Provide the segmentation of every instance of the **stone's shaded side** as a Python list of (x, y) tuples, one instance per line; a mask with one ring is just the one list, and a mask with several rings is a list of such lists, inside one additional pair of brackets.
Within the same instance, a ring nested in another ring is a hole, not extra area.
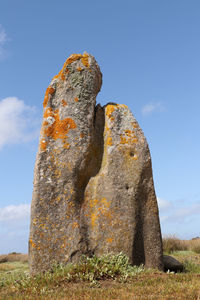
[(104, 107), (105, 120), (103, 150), (103, 156), (100, 169), (97, 175), (91, 178), (86, 188), (85, 193), (84, 203), (82, 207), (82, 216), (87, 224), (89, 245), (88, 246), (89, 252), (99, 255), (111, 252), (118, 253), (122, 251), (129, 257), (132, 264), (138, 265), (143, 263), (148, 267), (154, 267), (163, 270), (162, 255), (162, 246), (159, 220), (157, 202), (154, 189), (150, 154), (147, 143), (142, 131), (127, 106), (115, 104), (109, 104)]
[(44, 100), (44, 111), (40, 139), (40, 145), (36, 160), (34, 180), (34, 187), (31, 212), (31, 225), (29, 245), (30, 261), (31, 272), (34, 273), (48, 269), (54, 261), (65, 262), (72, 260), (82, 254), (82, 236), (80, 232), (80, 208), (83, 201), (83, 196), (86, 184), (90, 176), (87, 166), (91, 156), (93, 148), (94, 128), (93, 124), (96, 100), (96, 96), (100, 89), (102, 80), (100, 70), (94, 58), (86, 53), (82, 55), (73, 55), (68, 58), (59, 74), (54, 77), (50, 85), (47, 89)]
[(137, 122), (129, 110), (127, 106), (110, 103), (103, 107), (96, 105), (96, 96), (101, 87), (101, 72), (93, 56), (86, 54), (72, 54), (66, 61), (61, 71), (53, 79), (45, 94), (44, 103), (44, 112), (40, 140), (40, 144), (35, 167), (34, 186), (31, 215), (31, 225), (29, 245), (30, 268), (32, 274), (49, 269), (55, 261), (63, 263), (79, 260), (82, 255), (99, 255), (111, 252), (116, 253), (123, 252), (127, 254), (133, 264), (139, 264), (143, 263), (148, 267), (163, 269), (161, 236), (157, 203), (154, 189), (150, 154), (146, 140)]

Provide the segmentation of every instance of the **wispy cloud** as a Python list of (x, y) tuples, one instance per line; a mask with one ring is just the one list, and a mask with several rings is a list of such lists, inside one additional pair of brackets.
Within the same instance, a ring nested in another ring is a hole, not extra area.
[(158, 205), (160, 210), (165, 210), (169, 208), (170, 206), (171, 208), (171, 203), (168, 201), (164, 199), (158, 197), (157, 199)]
[(18, 205), (11, 205), (0, 208), (0, 240), (3, 241), (0, 246), (0, 254), (13, 252), (13, 251), (26, 253), (27, 251), (29, 230), (30, 212), (30, 204), (20, 204)]
[(165, 109), (164, 105), (160, 102), (151, 102), (149, 103), (144, 106), (143, 106), (141, 111), (143, 116), (146, 116), (152, 114), (154, 112), (161, 112), (165, 110)]
[(4, 58), (5, 54), (5, 50), (4, 47), (7, 40), (8, 40), (7, 35), (4, 28), (3, 28), (1, 24), (0, 25), (0, 59)]
[(0, 209), (0, 222), (17, 221), (22, 221), (25, 219), (29, 218), (30, 214), (30, 205), (28, 204), (22, 204), (18, 205), (11, 205), (4, 207)]
[(0, 150), (4, 146), (8, 144), (13, 144), (25, 142), (29, 141), (37, 137), (39, 133), (39, 120), (35, 116), (36, 111), (34, 107), (27, 106), (24, 102), (16, 97), (9, 97), (0, 101)]
[(194, 218), (197, 214), (199, 217), (200, 213), (200, 203), (193, 203), (192, 205), (181, 208), (176, 209), (169, 217), (168, 219), (173, 220), (183, 220), (185, 217), (185, 219), (189, 217), (190, 218)]

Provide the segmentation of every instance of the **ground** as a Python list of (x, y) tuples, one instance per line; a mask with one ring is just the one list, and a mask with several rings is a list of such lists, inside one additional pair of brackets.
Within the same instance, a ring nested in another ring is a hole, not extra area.
[(59, 275), (46, 277), (42, 276), (32, 279), (28, 275), (28, 264), (26, 255), (14, 254), (6, 256), (0, 256), (0, 259), (7, 257), (8, 262), (0, 263), (0, 299), (27, 299), (55, 299), (86, 300), (90, 299), (92, 300), (117, 299), (121, 300), (126, 299), (181, 299), (200, 299), (200, 254), (190, 251), (178, 251), (170, 254), (183, 263), (186, 269), (185, 272), (177, 274), (171, 273), (164, 273), (153, 270), (144, 270), (139, 272), (132, 276), (128, 277), (115, 276), (114, 278), (106, 278), (103, 280), (92, 280), (87, 281), (75, 279), (69, 280), (69, 278), (63, 275)]

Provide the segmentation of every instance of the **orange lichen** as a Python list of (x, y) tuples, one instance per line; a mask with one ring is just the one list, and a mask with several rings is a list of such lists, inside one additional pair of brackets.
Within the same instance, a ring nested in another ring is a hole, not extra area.
[(89, 55), (85, 53), (84, 53), (81, 59), (83, 65), (88, 68), (89, 66), (89, 62), (88, 61)]
[(73, 54), (66, 60), (66, 64), (69, 65), (75, 61), (81, 59), (82, 57), (82, 55), (80, 54)]
[(47, 104), (50, 97), (54, 94), (55, 90), (54, 88), (50, 86), (50, 87), (47, 88), (44, 99), (43, 106), (45, 108)]
[(44, 140), (46, 139), (42, 139), (40, 143), (40, 146), (41, 150), (45, 151), (47, 146), (47, 142)]
[(29, 241), (30, 245), (34, 248), (36, 248), (36, 244), (34, 243), (32, 239), (29, 239)]
[[(47, 143), (46, 138), (51, 138), (55, 140), (59, 139), (63, 139), (64, 141), (64, 148), (66, 148), (70, 145), (66, 143), (67, 135), (68, 131), (76, 128), (76, 123), (70, 118), (66, 118), (62, 120), (60, 120), (59, 114), (58, 110), (53, 111), (52, 108), (47, 108), (45, 112), (44, 113), (44, 119), (47, 119), (47, 120), (44, 120), (42, 128), (43, 136), (41, 140), (40, 146), (42, 150), (46, 150)], [(48, 118), (51, 117), (51, 123), (48, 123)]]
[(66, 135), (70, 129), (75, 129), (76, 127), (76, 125), (74, 121), (70, 118), (66, 118), (62, 120), (60, 120), (58, 110), (55, 110), (55, 112), (50, 112), (49, 116), (53, 117), (55, 120), (53, 123), (46, 128), (44, 128), (44, 133), (47, 137), (51, 137), (56, 140), (57, 139), (65, 139), (66, 137)]
[(82, 133), (80, 134), (80, 138), (82, 138), (86, 135), (83, 133)]
[(58, 74), (53, 77), (53, 81), (55, 79), (59, 79), (60, 78), (64, 81), (66, 79), (66, 75), (69, 73), (69, 69), (67, 67), (67, 62), (65, 62), (62, 69), (61, 70)]
[(65, 105), (66, 107), (67, 103), (63, 98), (61, 102), (64, 107)]
[(70, 144), (66, 142), (63, 144), (63, 148), (65, 149), (69, 149), (70, 148)]
[(121, 139), (120, 144), (131, 144), (139, 142), (138, 141), (138, 139), (134, 137), (125, 137), (121, 136), (120, 139)]
[[(85, 53), (83, 55), (79, 54), (73, 54), (68, 58), (67, 59), (64, 64), (63, 67), (59, 73), (53, 77), (53, 79), (57, 79), (61, 78), (64, 82), (65, 78), (66, 80), (66, 76), (69, 72), (69, 68), (68, 70), (67, 66), (76, 61), (81, 59), (82, 64), (86, 67), (88, 68), (89, 67), (89, 63), (88, 61), (89, 55)], [(79, 71), (83, 70), (79, 67), (76, 69)]]
[(78, 99), (80, 98), (76, 97), (73, 99), (77, 102), (80, 100)]
[(110, 243), (112, 243), (113, 239), (114, 238), (107, 238), (107, 242)]

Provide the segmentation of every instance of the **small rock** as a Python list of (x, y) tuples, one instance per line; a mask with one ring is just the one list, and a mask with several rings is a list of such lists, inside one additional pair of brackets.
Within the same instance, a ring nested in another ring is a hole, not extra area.
[(8, 258), (6, 257), (2, 257), (4, 258), (0, 258), (0, 264), (3, 263), (8, 262)]
[(184, 268), (182, 263), (177, 260), (176, 259), (172, 257), (167, 255), (163, 255), (164, 269), (164, 271), (168, 271), (168, 270), (172, 272), (182, 272)]

